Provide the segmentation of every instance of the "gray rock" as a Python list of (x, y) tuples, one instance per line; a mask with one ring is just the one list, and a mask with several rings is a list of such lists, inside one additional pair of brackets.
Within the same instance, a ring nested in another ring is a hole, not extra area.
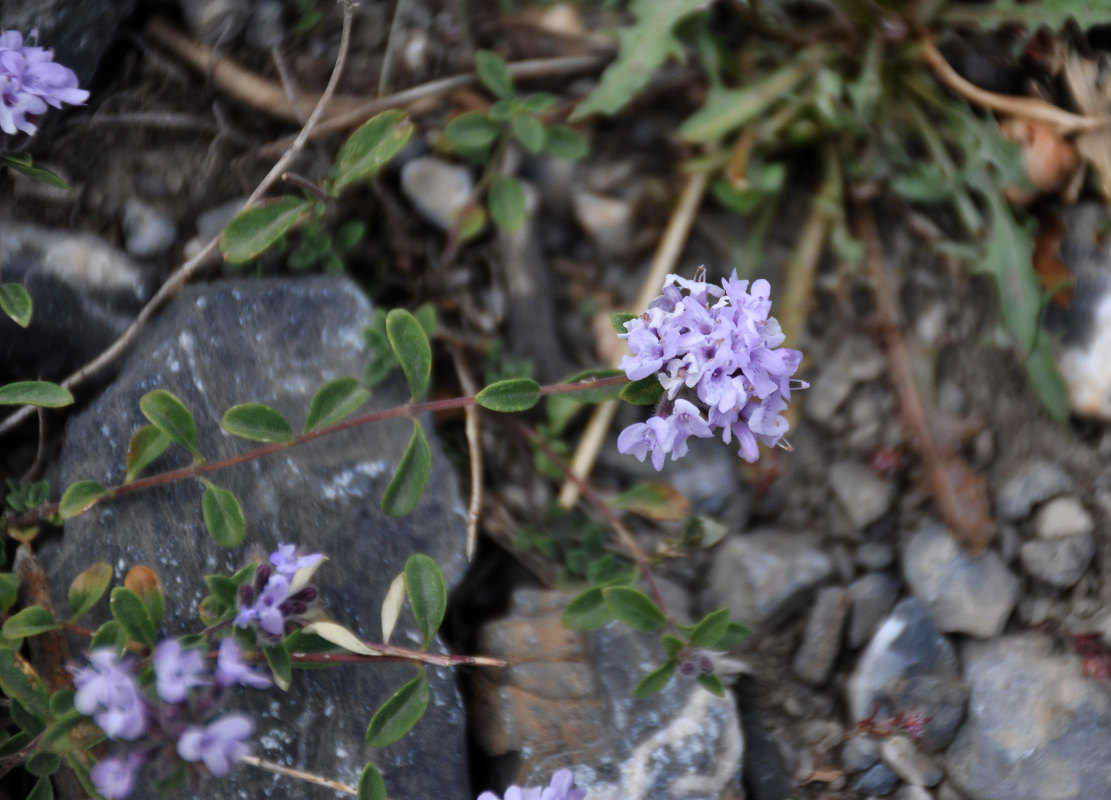
[(728, 606), (733, 617), (755, 627), (775, 627), (796, 612), (815, 586), (830, 576), (833, 568), (829, 556), (817, 546), (810, 535), (774, 530), (762, 530), (727, 538), (718, 548), (710, 572), (702, 605), (707, 609)]
[(468, 167), (449, 163), (432, 156), (420, 156), (408, 161), (401, 169), (401, 189), (421, 215), (444, 231), (450, 230), (456, 215), (471, 198), (474, 188), (474, 182)]
[(968, 697), (968, 687), (961, 681), (944, 674), (921, 674), (894, 678), (886, 684), (887, 694), (893, 706), (901, 710), (904, 718), (899, 726), (913, 734), (917, 745), (928, 752), (938, 752), (950, 744), (964, 718), (964, 710)]
[(249, 0), (193, 0), (183, 5), (185, 20), (193, 34), (210, 44), (225, 44), (230, 42), (241, 33), (251, 13), (251, 6)]
[(888, 767), (881, 763), (877, 763), (864, 772), (853, 784), (853, 789), (861, 795), (887, 795), (895, 789), (899, 782), (898, 776)]
[(893, 486), (882, 479), (866, 466), (855, 462), (838, 462), (830, 468), (829, 481), (835, 497), (857, 530), (863, 529), (883, 516), (891, 506), (894, 498)]
[(994, 499), (997, 515), (1002, 521), (1016, 521), (1026, 518), (1035, 506), (1055, 496), (1071, 491), (1073, 487), (1072, 477), (1060, 465), (1047, 461), (1032, 461), (1022, 467), (1004, 483)]
[(889, 573), (870, 573), (854, 581), (848, 588), (851, 604), (851, 608), (847, 636), (847, 644), (852, 648), (859, 648), (870, 638), (894, 606), (899, 592), (900, 582), (895, 576)]
[[(379, 638), (379, 609), (390, 582), (413, 552), (427, 553), (441, 565), (451, 586), (464, 570), (464, 517), (453, 474), (435, 444), (429, 489), (410, 516), (397, 520), (378, 511), (383, 491), (410, 437), (409, 424), (386, 423), (358, 428), (208, 477), (240, 498), (248, 525), (247, 541), (232, 551), (216, 545), (204, 530), (199, 482), (183, 481), (100, 505), (66, 522), (64, 536), (43, 542), (38, 549), (59, 609), (67, 609), (66, 590), (75, 575), (96, 560), (114, 565), (117, 583), (131, 566), (145, 563), (160, 575), (166, 594), (166, 634), (200, 631), (196, 608), (206, 592), (204, 574), (228, 574), (244, 565), (254, 552), (267, 552), (282, 541), (331, 556), (315, 577), (326, 612), (337, 621), (367, 638)], [(249, 444), (220, 432), (219, 419), (231, 405), (255, 400), (276, 407), (298, 428), (316, 388), (336, 376), (361, 373), (366, 360), (362, 332), (372, 312), (366, 299), (348, 279), (314, 279), (223, 282), (186, 289), (148, 330), (123, 367), (117, 381), (84, 412), (70, 420), (60, 468), (65, 485), (91, 477), (109, 485), (122, 482), (129, 437), (144, 421), (139, 411), (139, 397), (158, 387), (174, 392), (193, 412), (203, 453), (211, 460), (246, 451)], [(432, 703), (415, 731), (393, 746), (372, 751), (363, 740), (372, 712), (414, 674), (411, 666), (391, 664), (295, 673), (290, 693), (247, 691), (234, 700), (257, 718), (256, 752), (265, 758), (354, 784), (368, 759), (380, 765), (397, 796), (472, 798), (467, 789), (463, 708), (452, 674), (429, 669)], [(290, 797), (332, 800), (332, 791), (244, 768), (218, 781), (220, 796), (241, 798)], [(371, 407), (384, 409), (407, 400), (399, 385), (379, 386)], [(184, 466), (193, 459), (174, 447), (155, 463), (160, 470)], [(394, 643), (419, 647), (419, 634), (408, 625), (394, 632)], [(106, 602), (81, 621), (97, 625), (108, 617)], [(179, 791), (178, 798), (201, 796)]]
[(1096, 547), (1093, 535), (1085, 534), (1050, 541), (1038, 540), (1025, 542), (1020, 548), (1020, 555), (1023, 566), (1029, 574), (1058, 588), (1070, 588), (1078, 582), (1094, 556)]
[(967, 720), (949, 750), (947, 762), (949, 778), (969, 800), (1089, 800), (1111, 795), (1111, 696), (1101, 684), (1083, 676), (1081, 657), (1071, 652), (1058, 652), (1051, 639), (1037, 633), (982, 642), (966, 641), (961, 653), (971, 693)]
[(902, 735), (894, 735), (884, 740), (879, 748), (882, 759), (898, 776), (908, 783), (917, 786), (934, 786), (944, 778), (944, 770), (928, 755), (920, 751), (912, 739)]
[(620, 258), (628, 254), (633, 242), (634, 207), (632, 203), (622, 198), (603, 195), (580, 189), (573, 194), (572, 201), (575, 218), (590, 238), (602, 252), (611, 257)]
[(933, 795), (926, 789), (921, 786), (915, 785), (907, 785), (899, 788), (893, 796), (893, 800), (933, 800)]
[(830, 586), (820, 591), (817, 596), (803, 635), (802, 643), (795, 655), (794, 664), (795, 673), (804, 681), (812, 685), (820, 685), (827, 680), (841, 648), (842, 633), (849, 606), (849, 595), (842, 587)]
[(894, 563), (896, 556), (895, 548), (890, 544), (883, 542), (866, 542), (857, 547), (855, 556), (858, 564), (864, 569), (871, 572), (875, 572), (886, 569)]
[(653, 800), (659, 796), (684, 800), (735, 800), (739, 797), (744, 738), (732, 693), (720, 699), (701, 689), (692, 679), (677, 676), (662, 692), (649, 698), (633, 698), (630, 693), (642, 675), (660, 664), (658, 638), (615, 624), (587, 634), (563, 628), (560, 618), (569, 596), (525, 587), (514, 592), (510, 615), (486, 624), (479, 634), (478, 650), (513, 661), (509, 669), (476, 674), (474, 684), (478, 745), (491, 757), (520, 753), (521, 767), (515, 782), (522, 785), (546, 784), (551, 773), (562, 766), (573, 768), (577, 785), (588, 790), (591, 800)]
[(840, 407), (853, 391), (854, 383), (845, 371), (836, 368), (831, 364), (826, 364), (812, 381), (811, 389), (806, 396), (803, 409), (807, 417), (823, 425), (829, 425)]
[(880, 760), (879, 747), (879, 740), (869, 735), (859, 735), (849, 739), (842, 748), (841, 753), (842, 765), (850, 772), (860, 772), (866, 770)]
[(941, 525), (927, 522), (910, 538), (904, 549), (902, 562), (905, 579), (914, 596), (926, 605), (940, 630), (944, 632), (959, 632), (981, 637), (992, 637), (1001, 631), (1016, 602), (1019, 582), (1003, 563), (998, 554), (990, 550), (976, 558), (969, 557)]
[(176, 226), (170, 218), (137, 198), (129, 198), (125, 203), (122, 222), (125, 236), (125, 246), (130, 253), (138, 257), (143, 258), (159, 255), (166, 252), (174, 244), (177, 234)]
[(1040, 508), (1034, 518), (1034, 530), (1039, 538), (1049, 540), (1091, 534), (1094, 529), (1094, 523), (1091, 516), (1078, 499), (1072, 496), (1065, 496), (1052, 499)]

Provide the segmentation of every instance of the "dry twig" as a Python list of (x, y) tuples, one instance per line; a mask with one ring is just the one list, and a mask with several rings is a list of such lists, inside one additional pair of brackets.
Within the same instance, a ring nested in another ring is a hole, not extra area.
[[(476, 548), (479, 525), (484, 496), (484, 484), (483, 480), (484, 466), (481, 442), (480, 411), (478, 405), (464, 407), (465, 433), (468, 444), (471, 476), (471, 491), (468, 510), (466, 546), (466, 554), (468, 561), (473, 560)], [(473, 395), (478, 394), (479, 388), (468, 365), (462, 349), (458, 344), (451, 344), (451, 350), (454, 367), (464, 394)]]

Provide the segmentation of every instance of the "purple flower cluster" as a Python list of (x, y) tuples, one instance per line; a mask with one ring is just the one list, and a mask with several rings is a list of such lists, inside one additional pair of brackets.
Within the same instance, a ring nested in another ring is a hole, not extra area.
[(574, 777), (571, 770), (565, 769), (554, 773), (548, 787), (530, 787), (522, 788), (515, 785), (509, 787), (501, 798), (489, 791), (483, 791), (476, 800), (583, 800), (586, 796), (586, 791), (582, 789), (576, 789), (574, 785)]
[(98, 648), (87, 655), (91, 666), (73, 670), (76, 691), (73, 704), (82, 714), (91, 715), (111, 740), (126, 740), (132, 743), (126, 753), (99, 760), (89, 774), (98, 791), (109, 800), (129, 797), (135, 787), (139, 771), (148, 760), (175, 751), (187, 762), (203, 762), (213, 775), (226, 776), (234, 763), (249, 750), (246, 741), (254, 730), (251, 718), (240, 714), (219, 714), (219, 702), (224, 689), (237, 684), (260, 689), (270, 685), (269, 678), (244, 664), (239, 646), (230, 636), (220, 643), (215, 672), (210, 679), (204, 652), (184, 646), (180, 639), (166, 639), (157, 644), (151, 659), (154, 675), (154, 697), (140, 691), (135, 660), (121, 657), (112, 648)]
[(688, 437), (709, 438), (719, 429), (726, 444), (737, 438), (740, 456), (751, 463), (759, 458), (758, 441), (770, 447), (777, 445), (790, 427), (783, 416), (792, 388), (806, 388), (807, 383), (791, 379), (803, 359), (800, 351), (779, 347), (785, 338), (776, 319), (768, 316), (771, 306), (769, 282), (737, 280), (736, 271), (719, 286), (705, 283), (700, 273), (693, 281), (669, 274), (660, 297), (652, 302), (645, 313), (625, 323), (629, 351), (620, 364), (630, 380), (640, 380), (655, 374), (666, 392), (654, 417), (626, 428), (618, 437), (618, 450), (643, 460), (650, 451), (654, 468), (661, 470), (668, 452), (674, 461), (688, 453)]
[[(58, 109), (64, 104), (85, 104), (90, 92), (79, 88), (76, 75), (72, 70), (53, 61), (53, 50), (26, 44), (20, 31), (9, 30), (0, 33), (0, 131), (12, 137), (20, 132), (32, 136), (37, 130), (37, 121), (50, 105)], [(4, 148), (0, 136), (0, 151)]]
[(254, 583), (241, 585), (239, 593), (239, 609), (234, 621), (237, 627), (248, 628), (254, 621), (265, 634), (277, 639), (283, 635), (286, 622), (303, 616), (318, 593), (317, 589), (307, 584), (316, 568), (323, 560), (323, 555), (318, 553), (298, 556), (294, 545), (279, 544), (278, 549), (270, 555), (269, 562), (260, 566), (256, 572)]

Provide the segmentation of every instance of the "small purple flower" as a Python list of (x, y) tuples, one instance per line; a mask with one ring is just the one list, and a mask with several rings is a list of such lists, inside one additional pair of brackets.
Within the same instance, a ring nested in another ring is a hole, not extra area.
[(530, 787), (522, 788), (515, 785), (509, 787), (501, 799), (494, 793), (486, 790), (478, 796), (477, 800), (583, 800), (586, 796), (586, 790), (574, 788), (574, 777), (572, 771), (567, 768), (554, 773), (548, 787)]
[(255, 620), (264, 631), (274, 636), (280, 636), (284, 631), (284, 616), (281, 606), (289, 598), (290, 588), (289, 580), (281, 574), (271, 574), (265, 584), (252, 604), (242, 606), (235, 619), (235, 625), (242, 628), (248, 627)]
[(155, 648), (152, 659), (156, 677), (156, 691), (161, 699), (169, 703), (182, 703), (188, 698), (189, 688), (208, 684), (204, 654), (197, 649), (184, 649), (178, 639), (169, 638), (161, 641)]
[(137, 774), (143, 762), (143, 755), (133, 752), (125, 758), (117, 757), (110, 757), (97, 762), (90, 771), (90, 777), (98, 792), (108, 800), (121, 800), (130, 796), (135, 786)]
[(22, 34), (14, 29), (0, 33), (0, 131), (13, 137), (19, 133), (33, 135), (37, 130), (37, 120), (51, 106), (59, 108), (64, 104), (84, 104), (90, 93), (79, 88), (76, 74), (67, 67), (53, 62), (53, 50), (25, 44)]
[(292, 582), (294, 576), (298, 570), (315, 565), (324, 558), (323, 554), (315, 553), (302, 556), (297, 556), (295, 544), (279, 544), (277, 550), (270, 555), (269, 559), (275, 570)]
[(250, 717), (240, 714), (229, 714), (219, 718), (203, 728), (196, 725), (189, 726), (182, 732), (177, 744), (177, 751), (182, 758), (190, 762), (202, 761), (213, 775), (221, 777), (229, 773), (232, 767), (241, 757), (249, 752), (249, 748), (245, 741), (253, 733), (254, 725)]
[(241, 651), (234, 639), (229, 636), (223, 639), (219, 648), (215, 678), (217, 684), (223, 687), (229, 687), (237, 684), (260, 689), (266, 688), (271, 684), (271, 680), (265, 675), (252, 669), (241, 660)]
[(74, 707), (83, 714), (92, 716), (110, 739), (135, 740), (145, 732), (147, 725), (147, 712), (145, 703), (131, 670), (131, 661), (123, 660), (111, 648), (99, 648), (88, 653), (89, 667), (77, 669), (71, 668), (76, 689)]

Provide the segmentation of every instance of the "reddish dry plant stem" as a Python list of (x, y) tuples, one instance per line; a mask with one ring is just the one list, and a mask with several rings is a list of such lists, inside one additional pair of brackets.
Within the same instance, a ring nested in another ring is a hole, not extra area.
[[(227, 458), (165, 472), (108, 489), (107, 497), (117, 497), (189, 478), (196, 478), (258, 459), (337, 432), (380, 421), (466, 407), (477, 404), (476, 394), (470, 396), (407, 404), (350, 418), (326, 427), (294, 436), (290, 441), (270, 444)], [(584, 382), (543, 386), (539, 388), (540, 395), (544, 396), (614, 386), (628, 380), (624, 375)], [(58, 513), (59, 503), (54, 503), (9, 519), (7, 523), (8, 529), (24, 527)]]

